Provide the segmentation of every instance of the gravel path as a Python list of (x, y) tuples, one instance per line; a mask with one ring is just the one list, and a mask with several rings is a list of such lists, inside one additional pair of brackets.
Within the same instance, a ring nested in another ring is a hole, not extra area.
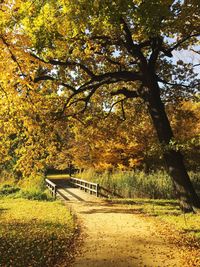
[(188, 267), (200, 266), (195, 264), (184, 264), (183, 261), (186, 254), (190, 256), (190, 251), (183, 247), (175, 245), (169, 237), (172, 237), (178, 240), (178, 236), (175, 232), (163, 230), (165, 226), (160, 221), (153, 217), (146, 216), (130, 206), (109, 204), (76, 188), (72, 188), (61, 179), (56, 181), (58, 185), (62, 186), (61, 190), (68, 200), (64, 202), (77, 216), (81, 229), (81, 234), (79, 238), (80, 242), (74, 262), (72, 267), (167, 267), (165, 266)]
[(84, 201), (71, 201), (67, 204), (76, 214), (82, 228), (82, 232), (81, 237), (83, 241), (79, 252), (72, 267), (138, 267), (142, 266), (151, 267), (179, 266), (184, 267), (189, 265), (183, 265), (181, 258), (182, 251), (173, 244), (168, 241), (158, 230), (159, 227), (163, 227), (153, 218), (139, 214), (136, 210), (124, 206), (114, 205), (110, 205), (91, 196), (86, 196), (84, 192), (80, 192), (79, 194)]

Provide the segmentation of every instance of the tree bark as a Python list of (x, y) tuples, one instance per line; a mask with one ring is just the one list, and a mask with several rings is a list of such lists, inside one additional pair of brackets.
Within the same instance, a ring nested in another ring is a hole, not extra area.
[(174, 138), (173, 134), (168, 118), (166, 114), (165, 108), (160, 97), (160, 89), (157, 81), (150, 81), (147, 85), (148, 90), (145, 95), (145, 99), (147, 103), (149, 112), (150, 114), (160, 143), (163, 148), (163, 156), (165, 160), (167, 167), (168, 172), (172, 179), (175, 189), (176, 194), (180, 202), (181, 209), (185, 212), (194, 212), (195, 208), (200, 208), (200, 200), (194, 189), (194, 188), (186, 170), (181, 152), (169, 147), (170, 141)]

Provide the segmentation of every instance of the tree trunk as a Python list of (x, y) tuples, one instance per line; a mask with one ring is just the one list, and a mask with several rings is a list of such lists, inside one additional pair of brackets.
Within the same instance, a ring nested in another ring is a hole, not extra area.
[(180, 202), (181, 209), (185, 212), (192, 212), (196, 208), (200, 209), (200, 200), (194, 189), (194, 188), (188, 175), (184, 164), (183, 157), (180, 152), (172, 148), (169, 148), (170, 141), (174, 138), (173, 133), (168, 119), (166, 113), (164, 105), (161, 100), (160, 95), (160, 89), (156, 80), (154, 83), (150, 82), (147, 86), (149, 90), (145, 95), (145, 99), (147, 103), (149, 112), (150, 114), (161, 145), (163, 148), (163, 156), (165, 160), (167, 166), (168, 172), (172, 179), (175, 187), (176, 194)]

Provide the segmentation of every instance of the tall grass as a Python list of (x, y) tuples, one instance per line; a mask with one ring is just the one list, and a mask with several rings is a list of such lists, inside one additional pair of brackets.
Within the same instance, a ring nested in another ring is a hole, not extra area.
[[(102, 186), (113, 192), (118, 194), (126, 198), (153, 198), (157, 199), (160, 198), (167, 199), (171, 199), (175, 198), (173, 186), (171, 179), (167, 173), (163, 171), (159, 171), (153, 172), (148, 174), (142, 171), (132, 171), (126, 172), (120, 171), (112, 172), (96, 173), (94, 169), (90, 169), (83, 172), (78, 175), (78, 176), (85, 180), (92, 181), (98, 183)], [(200, 191), (200, 179), (199, 174), (190, 172), (190, 176), (196, 189)]]

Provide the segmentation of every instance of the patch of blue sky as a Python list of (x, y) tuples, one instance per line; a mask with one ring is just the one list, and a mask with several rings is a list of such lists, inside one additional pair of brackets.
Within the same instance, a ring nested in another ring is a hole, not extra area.
[(200, 54), (194, 52), (193, 50), (197, 50), (196, 51), (200, 50), (200, 46), (196, 46), (194, 49), (190, 50), (185, 50), (173, 51), (173, 60), (175, 63), (180, 60), (181, 60), (185, 63), (189, 63), (193, 65), (194, 67), (194, 72), (196, 72), (197, 73), (199, 78), (200, 78)]

